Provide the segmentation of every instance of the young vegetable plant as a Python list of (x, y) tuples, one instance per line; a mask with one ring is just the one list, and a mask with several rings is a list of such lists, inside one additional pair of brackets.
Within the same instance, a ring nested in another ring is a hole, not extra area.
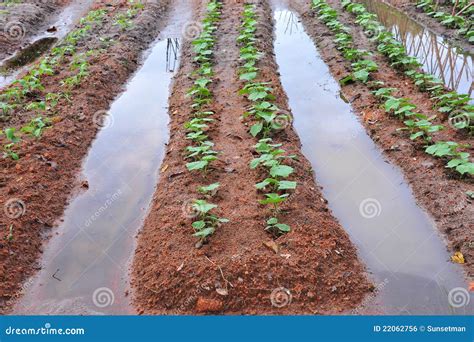
[(192, 226), (196, 232), (193, 235), (199, 238), (204, 241), (210, 236), (214, 233), (219, 224), (229, 222), (229, 219), (221, 218), (211, 213), (212, 210), (218, 207), (217, 205), (208, 202), (204, 200), (195, 200), (193, 204), (193, 208), (198, 215), (199, 220), (193, 222)]
[(215, 195), (220, 186), (220, 183), (213, 183), (207, 186), (203, 186), (198, 188), (198, 192), (209, 197), (211, 197)]
[(3, 158), (9, 158), (13, 160), (17, 160), (20, 158), (19, 157), (18, 153), (14, 151), (14, 147), (16, 143), (20, 142), (21, 139), (16, 135), (16, 129), (14, 128), (6, 128), (2, 133), (0, 130), (0, 135), (5, 135), (6, 139), (10, 142), (9, 143), (4, 145), (3, 150)]
[(474, 175), (474, 163), (470, 162), (470, 157), (469, 153), (460, 151), (465, 147), (469, 147), (469, 145), (462, 145), (455, 142), (447, 141), (449, 142), (440, 141), (426, 148), (426, 152), (431, 155), (441, 158), (446, 158), (450, 159), (446, 167), (454, 169), (462, 175), (467, 174)]
[(272, 234), (277, 236), (283, 234), (287, 233), (291, 231), (291, 228), (287, 224), (279, 223), (279, 220), (275, 217), (273, 217), (267, 220), (267, 226), (264, 230), (270, 231)]

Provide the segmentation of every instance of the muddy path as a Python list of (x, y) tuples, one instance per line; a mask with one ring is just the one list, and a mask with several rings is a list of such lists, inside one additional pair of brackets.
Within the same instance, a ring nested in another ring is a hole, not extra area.
[[(357, 83), (345, 86), (342, 90), (344, 97), (350, 101), (356, 113), (360, 118), (370, 136), (385, 152), (388, 159), (401, 168), (419, 203), (435, 220), (437, 228), (447, 239), (450, 252), (462, 251), (467, 261), (463, 266), (471, 279), (474, 275), (474, 250), (471, 245), (474, 240), (474, 205), (465, 192), (473, 189), (473, 179), (460, 179), (450, 174), (444, 167), (443, 163), (426, 155), (420, 145), (411, 141), (408, 136), (396, 130), (402, 126), (401, 122), (385, 114), (379, 106), (368, 88), (364, 85)], [(323, 59), (328, 65), (335, 78), (339, 81), (349, 73), (350, 66), (335, 48), (332, 33), (316, 18), (307, 1), (295, 1), (290, 4), (302, 17), (305, 28), (319, 48)], [(384, 81), (392, 87), (397, 88), (400, 96), (408, 97), (425, 113), (433, 113), (431, 101), (426, 94), (419, 92), (410, 80), (395, 72), (386, 62), (382, 56), (375, 54), (374, 59), (379, 66), (379, 70), (375, 75), (375, 79)], [(351, 28), (358, 48), (364, 48), (374, 51), (372, 44), (354, 23), (353, 18), (341, 9), (339, 1), (328, 1), (332, 7), (338, 9), (340, 21)], [(438, 136), (444, 139), (469, 143), (473, 140), (463, 133), (448, 128)], [(446, 118), (437, 118), (444, 123)]]
[[(458, 29), (452, 29), (447, 27), (443, 25), (437, 20), (429, 16), (421, 9), (416, 8), (416, 5), (412, 2), (407, 1), (391, 0), (386, 0), (382, 1), (402, 11), (415, 20), (420, 23), (424, 25), (437, 34), (444, 37), (448, 40), (454, 42), (454, 44), (460, 47), (471, 54), (474, 54), (474, 44), (470, 44), (465, 36), (461, 36), (457, 33)], [(449, 13), (449, 9), (445, 12)]]
[(59, 0), (57, 1), (39, 1), (18, 3), (18, 4), (13, 3), (8, 5), (0, 4), (0, 27), (2, 34), (0, 37), (0, 60), (12, 55), (19, 49), (24, 47), (30, 43), (33, 38), (39, 34), (45, 33), (47, 29), (54, 25), (56, 16), (60, 14), (62, 9), (70, 4), (73, 0)]
[[(250, 137), (241, 116), (249, 104), (238, 92), (242, 85), (237, 76), (239, 50), (236, 44), (243, 4), (229, 0), (223, 1), (222, 18), (218, 25), (215, 60), (216, 73), (212, 89), (216, 101), (213, 107), (219, 122), (206, 133), (211, 136), (222, 156), (209, 177), (192, 175), (186, 171), (183, 151), (186, 145), (184, 124), (190, 117), (190, 99), (184, 95), (193, 82), (188, 76), (193, 71), (192, 52), (189, 42), (183, 46), (181, 69), (176, 78), (170, 102), (171, 134), (161, 176), (148, 217), (139, 235), (133, 267), (134, 302), (141, 314), (190, 314), (209, 313), (242, 314), (315, 314), (347, 312), (358, 304), (372, 287), (366, 279), (363, 266), (358, 260), (356, 251), (347, 234), (332, 216), (318, 186), (314, 182), (310, 164), (302, 154), (300, 141), (292, 128), (288, 126), (281, 138), (275, 137), (276, 142), (284, 142), (287, 151), (299, 157), (290, 164), (296, 171), (296, 179), (300, 185), (282, 210), (289, 214), (285, 217), (293, 231), (275, 240), (277, 252), (263, 243), (272, 244), (272, 238), (264, 230), (268, 211), (257, 202), (260, 198), (254, 186), (261, 178), (260, 174), (249, 169), (249, 163), (255, 157), (252, 148), (256, 140)], [(218, 181), (222, 184), (213, 200), (219, 207), (219, 215), (231, 221), (218, 227), (208, 243), (197, 250), (187, 206), (197, 195), (195, 188)], [(268, 1), (257, 1), (259, 14), (258, 39), (259, 50), (266, 52), (258, 64), (263, 80), (272, 83), (280, 109), (288, 109), (287, 100), (280, 83), (274, 58), (272, 14)]]
[[(76, 47), (78, 52), (101, 47), (105, 53), (91, 56), (88, 76), (77, 86), (71, 90), (69, 97), (72, 101), (60, 100), (52, 113), (48, 113), (53, 123), (51, 127), (45, 130), (40, 139), (24, 139), (17, 145), (20, 158), (17, 162), (8, 158), (0, 160), (2, 172), (0, 176), (0, 202), (3, 208), (0, 223), (2, 234), (2, 241), (0, 245), (0, 307), (2, 312), (9, 311), (20, 291), (26, 292), (31, 283), (21, 284), (42, 267), (39, 259), (50, 236), (56, 233), (55, 229), (71, 196), (88, 189), (87, 180), (77, 179), (83, 159), (103, 122), (97, 114), (102, 114), (107, 110), (117, 94), (123, 90), (123, 85), (139, 65), (141, 54), (157, 36), (166, 18), (167, 8), (166, 0), (156, 4), (149, 4), (132, 19), (133, 24), (125, 31), (114, 25), (116, 15), (128, 11), (127, 1), (118, 2), (115, 6), (106, 5), (106, 1), (96, 1), (93, 5), (95, 9), (106, 8), (107, 13), (102, 24), (94, 27), (86, 38), (80, 41)], [(62, 69), (52, 75), (44, 77), (43, 84), (46, 92), (54, 93), (64, 90), (60, 83), (71, 74), (66, 59)], [(35, 113), (26, 109), (27, 101), (2, 123), (2, 127), (18, 127), (32, 119)], [(115, 43), (104, 45), (101, 38), (107, 41), (114, 37)]]

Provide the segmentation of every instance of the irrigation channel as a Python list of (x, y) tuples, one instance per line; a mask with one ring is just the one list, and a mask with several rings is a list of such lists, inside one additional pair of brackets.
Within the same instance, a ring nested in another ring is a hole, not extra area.
[(323, 192), (335, 216), (349, 233), (369, 271), (373, 276), (377, 289), (376, 296), (370, 297), (358, 313), (413, 314), (461, 314), (472, 311), (473, 305), (454, 310), (448, 301), (448, 292), (457, 287), (466, 287), (462, 269), (449, 261), (449, 256), (432, 220), (418, 205), (400, 170), (387, 162), (382, 153), (367, 134), (348, 104), (341, 99), (339, 85), (330, 72), (297, 16), (284, 1), (274, 0), (273, 4), (276, 23), (275, 51), (283, 86), (288, 96), (291, 109), (294, 116), (294, 124), (302, 142), (303, 152), (312, 164), (318, 182), (323, 188)]
[[(0, 88), (8, 85), (15, 80), (20, 73), (27, 69), (28, 65), (38, 59), (43, 53), (47, 51), (58, 41), (64, 38), (81, 17), (86, 13), (92, 4), (92, 0), (74, 0), (62, 10), (54, 20), (46, 24), (44, 31), (39, 33), (32, 37), (29, 44), (24, 48), (18, 51), (12, 56), (6, 58), (0, 62)], [(54, 26), (54, 30), (49, 33), (46, 29)]]
[(124, 93), (116, 99), (104, 120), (99, 120), (102, 128), (91, 147), (83, 166), (82, 176), (88, 183), (88, 190), (74, 199), (65, 212), (64, 220), (58, 229), (59, 234), (49, 242), (43, 257), (43, 267), (37, 276), (33, 278), (23, 286), (25, 295), (13, 310), (17, 314), (133, 314), (128, 295), (128, 265), (133, 253), (135, 236), (145, 216), (157, 182), (158, 170), (164, 155), (164, 148), (168, 138), (168, 94), (173, 75), (179, 64), (180, 39), (182, 28), (192, 15), (186, 0), (176, 1), (166, 27), (148, 52), (143, 65), (131, 79)]
[(423, 64), (422, 68), (426, 72), (434, 75), (443, 81), (446, 87), (456, 91), (461, 94), (469, 94), (474, 100), (474, 56), (460, 48), (453, 45), (444, 38), (434, 33), (424, 26), (397, 9), (381, 1), (373, 0), (360, 0), (358, 1), (366, 5), (369, 11), (377, 15), (379, 21), (389, 30), (394, 34), (395, 38), (403, 44), (407, 51), (408, 55), (415, 57)]

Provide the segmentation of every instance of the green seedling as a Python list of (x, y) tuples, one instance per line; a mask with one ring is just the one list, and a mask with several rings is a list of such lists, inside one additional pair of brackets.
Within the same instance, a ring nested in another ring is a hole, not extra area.
[(265, 230), (269, 231), (276, 236), (287, 233), (291, 231), (291, 229), (289, 225), (281, 223), (279, 223), (278, 219), (274, 217), (273, 217), (267, 220), (267, 226)]
[(214, 183), (207, 186), (203, 186), (198, 188), (198, 190), (201, 194), (213, 196), (217, 191), (220, 186), (220, 183)]
[(196, 200), (193, 204), (193, 208), (198, 215), (199, 220), (192, 223), (192, 227), (194, 228), (195, 232), (193, 235), (202, 239), (205, 240), (214, 233), (216, 229), (219, 224), (229, 222), (229, 220), (224, 218), (220, 218), (210, 212), (219, 206), (208, 202), (204, 200)]

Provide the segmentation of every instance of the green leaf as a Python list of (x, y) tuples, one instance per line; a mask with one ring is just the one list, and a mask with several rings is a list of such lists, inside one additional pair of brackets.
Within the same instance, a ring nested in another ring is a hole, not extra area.
[(256, 78), (257, 76), (257, 72), (247, 72), (249, 73), (244, 73), (240, 75), (240, 80), (250, 81)]
[(370, 75), (368, 71), (366, 69), (362, 69), (362, 70), (357, 71), (353, 74), (356, 79), (365, 83), (367, 82)]
[(282, 202), (286, 200), (286, 198), (290, 195), (286, 194), (281, 195), (274, 193), (269, 193), (271, 194), (266, 194), (266, 197), (268, 197), (264, 200), (260, 200), (260, 204), (277, 204)]
[(193, 234), (193, 236), (200, 237), (206, 237), (211, 235), (215, 232), (215, 228), (211, 227), (210, 227), (199, 231)]
[(248, 99), (252, 101), (256, 101), (261, 99), (265, 99), (267, 97), (268, 93), (265, 91), (254, 91), (249, 95)]
[(209, 203), (204, 200), (196, 200), (193, 204), (193, 208), (195, 208), (198, 212), (203, 213), (207, 213), (211, 210), (217, 207), (217, 205), (210, 203)]
[(186, 164), (187, 169), (190, 171), (197, 170), (201, 170), (205, 168), (208, 165), (208, 161), (204, 160), (200, 160), (202, 161), (191, 162)]
[(253, 125), (252, 126), (250, 130), (251, 135), (254, 137), (255, 137), (262, 131), (263, 127), (263, 124), (264, 123), (260, 122)]
[(292, 190), (296, 189), (297, 183), (298, 182), (292, 181), (284, 181), (284, 180), (279, 182), (278, 190)]
[(20, 141), (20, 137), (19, 139), (15, 134), (16, 130), (15, 128), (6, 128), (4, 131), (6, 138), (14, 143), (16, 143)]
[(274, 226), (277, 227), (281, 232), (285, 232), (286, 233), (291, 231), (290, 226), (286, 225), (287, 224), (278, 223)]
[(207, 226), (206, 225), (205, 221), (196, 221), (192, 223), (192, 227), (197, 230), (198, 230), (198, 231), (203, 229)]
[(220, 184), (221, 183), (214, 183), (207, 186), (203, 186), (198, 189), (199, 192), (204, 193), (211, 192), (219, 188)]
[(268, 219), (267, 222), (268, 225), (274, 225), (278, 223), (278, 219), (273, 217), (273, 218)]
[(456, 167), (456, 171), (462, 174), (463, 176), (466, 172), (467, 173), (470, 175), (474, 175), (474, 163), (468, 162), (469, 163), (465, 163)]
[(292, 167), (285, 165), (274, 165), (270, 170), (270, 175), (273, 177), (283, 177), (283, 178), (287, 177), (292, 174), (294, 170)]

